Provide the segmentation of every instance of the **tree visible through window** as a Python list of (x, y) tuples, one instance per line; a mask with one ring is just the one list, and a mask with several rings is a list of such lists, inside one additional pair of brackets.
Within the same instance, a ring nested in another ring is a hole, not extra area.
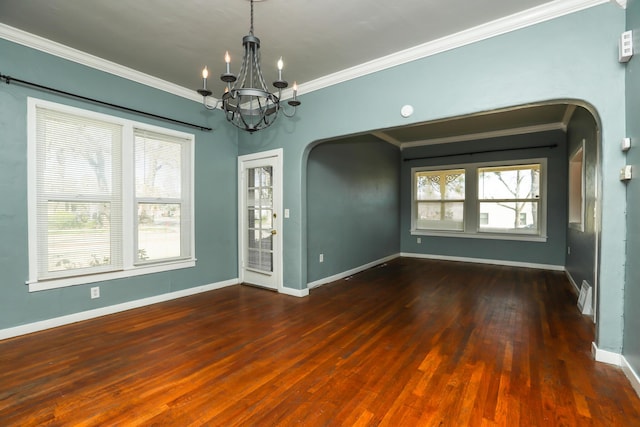
[(539, 227), (540, 171), (540, 164), (521, 165), (478, 168), (478, 197), (480, 208), (480, 215), (490, 219), (486, 223), (480, 222), (480, 230), (539, 234)]
[(135, 130), (135, 173), (137, 212), (137, 263), (180, 257), (184, 251), (181, 242), (181, 230), (183, 198), (182, 179), (182, 145), (179, 139), (140, 130)]
[(121, 253), (117, 244), (121, 231), (120, 200), (121, 196), (120, 169), (121, 126), (97, 120), (82, 118), (52, 110), (38, 108), (37, 113), (37, 160), (37, 200), (39, 244), (38, 271), (39, 277), (46, 278), (64, 275), (113, 270), (121, 267)]
[(455, 237), (494, 238), (540, 241), (546, 240), (546, 172), (547, 158), (534, 158), (499, 162), (459, 164), (446, 167), (416, 167), (411, 169), (413, 181), (412, 202), (411, 235), (438, 235)]
[(40, 290), (140, 274), (146, 270), (163, 271), (192, 266), (194, 262), (193, 254), (192, 163), (193, 135), (29, 98), (29, 176), (36, 179), (29, 187), (29, 289)]

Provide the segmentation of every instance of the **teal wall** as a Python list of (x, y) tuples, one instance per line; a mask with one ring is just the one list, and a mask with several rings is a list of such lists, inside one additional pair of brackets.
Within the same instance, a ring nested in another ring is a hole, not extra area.
[[(303, 104), (294, 120), (280, 120), (265, 132), (239, 136), (239, 152), (243, 154), (281, 147), (284, 151), (284, 207), (290, 209), (291, 217), (284, 220), (284, 286), (295, 289), (304, 289), (307, 280), (306, 171), (308, 152), (314, 142), (362, 132), (549, 100), (576, 99), (593, 105), (601, 120), (603, 145), (602, 162), (603, 171), (602, 259), (600, 312), (597, 341), (600, 348), (619, 352), (622, 348), (625, 237), (626, 227), (623, 212), (618, 208), (625, 203), (625, 190), (618, 180), (618, 172), (624, 158), (618, 147), (625, 130), (625, 70), (617, 59), (617, 41), (625, 26), (625, 11), (613, 4), (607, 3), (592, 8), (359, 78), (299, 96)], [(403, 104), (412, 104), (416, 112), (408, 119), (401, 118), (399, 111)]]
[[(400, 149), (369, 135), (319, 144), (310, 152), (307, 167), (307, 248), (308, 282), (312, 282), (344, 272), (399, 253), (399, 195)], [(319, 262), (319, 254), (324, 255), (324, 263)]]
[[(236, 179), (237, 133), (204, 132), (110, 109), (3, 82), (0, 86), (0, 201), (0, 323), (0, 329), (11, 327), (197, 286), (237, 278), (237, 196)], [(90, 300), (90, 285), (75, 286), (52, 290), (29, 293), (25, 282), (28, 278), (27, 211), (27, 128), (26, 117), (28, 96), (35, 97), (195, 134), (195, 177), (196, 267), (100, 283), (101, 298)], [(137, 109), (207, 126), (219, 127), (219, 118), (207, 112), (197, 103), (31, 49), (0, 39), (0, 70), (3, 74)]]
[[(446, 144), (430, 145), (403, 150), (402, 179), (401, 247), (403, 253), (422, 254), (453, 257), (463, 257), (562, 266), (565, 262), (567, 215), (566, 190), (567, 184), (567, 161), (565, 135), (561, 130), (547, 132)], [(525, 159), (547, 158), (547, 242), (541, 242), (454, 237), (424, 236), (415, 236), (410, 234), (412, 181), (411, 168), (427, 166), (439, 166)], [(501, 150), (507, 148), (511, 151), (506, 151), (467, 155), (454, 155), (460, 153), (469, 153), (485, 150)], [(557, 144), (557, 148), (526, 148)], [(441, 156), (451, 157), (424, 159), (418, 158)], [(417, 243), (417, 237), (421, 237), (421, 243)]]
[(628, 258), (626, 274), (624, 329), (624, 343), (623, 354), (636, 373), (640, 373), (640, 311), (638, 307), (640, 303), (640, 264), (636, 261), (640, 252), (640, 111), (640, 0), (629, 0), (627, 14), (627, 28), (634, 31), (634, 56), (627, 65), (626, 87), (627, 95), (626, 101), (627, 111), (627, 134), (632, 140), (632, 147), (627, 155), (627, 164), (632, 165), (634, 177), (627, 185), (627, 250)]
[(575, 111), (568, 126), (567, 131), (568, 156), (572, 155), (579, 146), (585, 141), (584, 155), (585, 178), (583, 182), (585, 189), (584, 231), (571, 228), (567, 229), (567, 246), (571, 250), (566, 256), (566, 269), (577, 286), (581, 286), (583, 279), (593, 286), (597, 286), (595, 281), (596, 249), (597, 241), (595, 215), (597, 184), (596, 180), (598, 143), (598, 127), (594, 116), (584, 108), (578, 107)]

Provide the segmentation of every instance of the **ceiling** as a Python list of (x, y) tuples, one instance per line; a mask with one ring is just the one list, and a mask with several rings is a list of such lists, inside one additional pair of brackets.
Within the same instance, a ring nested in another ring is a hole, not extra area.
[[(170, 1), (148, 0), (0, 0), (0, 23), (44, 38), (186, 88), (195, 89), (201, 86), (201, 70), (206, 64), (214, 77), (223, 72), (225, 50), (230, 51), (232, 72), (238, 72), (242, 38), (249, 30), (250, 1), (246, 0), (190, 0)], [(255, 0), (254, 5), (254, 34), (261, 39), (262, 68), (268, 82), (276, 80), (276, 61), (282, 56), (285, 64), (283, 78), (291, 83), (297, 81), (303, 94), (305, 84), (353, 67), (509, 16), (554, 3), (546, 0), (397, 0)], [(440, 122), (388, 131), (382, 134), (383, 139), (404, 143), (412, 141), (448, 138), (461, 132), (484, 133), (504, 127), (527, 127), (564, 117), (561, 108), (540, 107), (532, 110), (520, 109), (514, 113), (497, 116), (480, 115), (451, 122)], [(210, 78), (210, 87), (218, 97), (224, 88), (217, 78)]]

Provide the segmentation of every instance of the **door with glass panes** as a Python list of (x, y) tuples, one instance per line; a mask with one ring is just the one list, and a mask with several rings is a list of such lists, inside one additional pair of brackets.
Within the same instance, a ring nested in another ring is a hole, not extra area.
[(278, 290), (281, 286), (281, 220), (280, 215), (281, 197), (279, 155), (269, 155), (265, 157), (258, 157), (266, 153), (258, 153), (254, 155), (240, 157), (239, 161), (240, 207), (241, 220), (240, 245), (240, 261), (241, 276), (242, 282)]

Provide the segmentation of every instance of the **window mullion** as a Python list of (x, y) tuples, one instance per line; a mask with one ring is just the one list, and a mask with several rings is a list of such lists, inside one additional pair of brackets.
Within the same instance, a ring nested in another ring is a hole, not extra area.
[(466, 167), (467, 186), (466, 189), (466, 199), (464, 220), (465, 232), (476, 232), (479, 230), (480, 222), (479, 218), (480, 206), (478, 198), (478, 182), (479, 184), (477, 166), (470, 165)]
[(137, 237), (135, 231), (135, 222), (137, 218), (135, 204), (135, 188), (134, 169), (135, 165), (134, 146), (134, 136), (133, 127), (129, 124), (123, 128), (123, 143), (122, 150), (123, 154), (122, 173), (122, 180), (123, 184), (122, 193), (122, 214), (123, 218), (122, 231), (122, 243), (123, 265), (125, 269), (132, 268), (135, 261), (135, 250)]

